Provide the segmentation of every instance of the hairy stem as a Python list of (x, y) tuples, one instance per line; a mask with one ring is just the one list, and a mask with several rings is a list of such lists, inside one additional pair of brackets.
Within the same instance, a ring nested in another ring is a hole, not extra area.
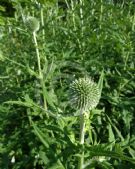
[(36, 32), (33, 32), (33, 37), (36, 51), (37, 60), (38, 66), (39, 76), (40, 80), (42, 77), (42, 72), (41, 67), (40, 56), (38, 46), (36, 35)]
[(103, 14), (103, 0), (101, 0), (101, 7), (100, 12), (101, 10), (100, 17), (100, 30), (102, 28), (101, 24), (102, 26)]
[(45, 93), (46, 92), (45, 87), (43, 76), (41, 66), (40, 56), (38, 46), (36, 35), (36, 32), (33, 32), (33, 37), (36, 51), (37, 58), (38, 68), (40, 83), (42, 89), (43, 95), (43, 97), (44, 109), (47, 110), (47, 106), (46, 102)]
[[(80, 136), (79, 140), (80, 144), (84, 145), (82, 144), (84, 144), (85, 132), (85, 116), (83, 112), (83, 110), (81, 110), (80, 115)], [(82, 169), (83, 168), (84, 158), (84, 151), (82, 151), (81, 157), (78, 158), (78, 169)]]
[(72, 15), (73, 19), (72, 17), (73, 21), (74, 29), (76, 31), (75, 16), (74, 8), (74, 4), (73, 0), (71, 0), (71, 5), (72, 11)]
[(83, 12), (83, 8), (84, 4), (83, 0), (80, 0), (80, 15), (81, 23), (82, 35), (83, 37), (83, 29), (84, 23)]
[(44, 15), (43, 8), (42, 6), (40, 11), (41, 21), (42, 31), (43, 37), (43, 41), (45, 39), (45, 35), (44, 24)]

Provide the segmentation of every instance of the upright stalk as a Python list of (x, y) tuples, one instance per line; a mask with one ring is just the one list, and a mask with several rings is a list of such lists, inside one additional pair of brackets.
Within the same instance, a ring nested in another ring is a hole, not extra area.
[(40, 56), (38, 46), (36, 35), (36, 34), (35, 30), (33, 33), (33, 37), (36, 51), (37, 61), (38, 65), (39, 77), (41, 80), (42, 76), (42, 72), (41, 67)]
[(40, 14), (41, 20), (42, 31), (43, 37), (43, 41), (45, 39), (45, 35), (44, 24), (44, 17), (43, 6), (41, 6)]
[(74, 30), (76, 31), (75, 16), (74, 8), (74, 4), (73, 0), (71, 0), (71, 4), (72, 14), (73, 20)]
[[(38, 67), (39, 76), (41, 88), (42, 88), (43, 94), (44, 109), (47, 110), (47, 106), (46, 102), (45, 93), (46, 92), (45, 87), (43, 76), (42, 69), (41, 68), (41, 64), (39, 51), (38, 46), (36, 35), (36, 34), (35, 30), (33, 33), (33, 37), (35, 46), (37, 59)], [(47, 113), (46, 114), (47, 116)]]
[(67, 6), (68, 10), (70, 8), (67, 0), (65, 0), (65, 2)]
[(80, 0), (80, 12), (81, 24), (82, 35), (83, 37), (83, 32), (84, 26), (83, 28), (84, 24), (83, 12), (83, 8), (84, 4), (83, 0)]
[(103, 0), (101, 0), (101, 4), (100, 15), (100, 30), (102, 27), (101, 24), (102, 26), (103, 14)]
[[(79, 140), (80, 144), (84, 147), (85, 136), (86, 128), (86, 123), (87, 125), (89, 115), (85, 113), (85, 112), (89, 113), (90, 111), (91, 110), (96, 107), (99, 101), (100, 97), (100, 91), (97, 84), (93, 82), (94, 81), (90, 78), (84, 77), (86, 78), (80, 78), (77, 80), (75, 80), (71, 83), (70, 88), (70, 99), (72, 106), (79, 110), (80, 110), (80, 136)], [(78, 156), (78, 169), (83, 169), (84, 163), (84, 149), (83, 149), (79, 158)]]
[(132, 23), (132, 31), (134, 31), (135, 29), (135, 16), (134, 14), (131, 21)]
[[(84, 144), (85, 132), (85, 116), (83, 110), (81, 110), (80, 113), (80, 136), (79, 140), (80, 144), (84, 145), (82, 144)], [(82, 151), (81, 157), (78, 158), (78, 169), (82, 169), (83, 168), (84, 160), (84, 151)]]

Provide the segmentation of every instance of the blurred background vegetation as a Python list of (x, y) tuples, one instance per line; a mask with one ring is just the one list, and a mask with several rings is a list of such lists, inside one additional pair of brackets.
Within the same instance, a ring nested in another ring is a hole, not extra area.
[[(67, 98), (68, 94), (69, 85), (75, 78), (87, 76), (92, 76), (97, 83), (101, 73), (104, 70), (104, 81), (102, 95), (100, 102), (97, 108), (91, 116), (92, 124), (92, 136), (95, 141), (93, 144), (104, 143), (119, 143), (121, 147), (119, 151), (123, 151), (128, 157), (135, 158), (135, 66), (135, 2), (132, 0), (74, 0), (1, 0), (0, 3), (0, 136), (0, 168), (5, 169), (58, 169), (62, 168), (73, 169), (77, 168), (75, 155), (78, 150), (73, 145), (74, 139), (78, 137), (79, 128), (77, 119), (74, 113), (75, 111), (70, 105)], [(36, 73), (38, 72), (35, 49), (31, 33), (27, 28), (25, 24), (25, 19), (29, 16), (34, 16), (40, 21), (40, 29), (37, 33), (37, 38), (47, 96), (47, 111), (51, 112), (55, 116), (48, 119), (43, 110), (37, 106), (42, 106), (42, 91)], [(92, 163), (95, 169), (103, 168), (120, 169), (126, 168), (131, 169), (135, 168), (134, 164), (116, 159), (108, 158), (102, 162), (96, 160)], [(29, 117), (37, 124), (42, 131), (49, 147), (44, 147), (35, 135), (34, 130), (29, 121)], [(20, 101), (22, 104), (4, 104), (8, 101)], [(33, 106), (24, 106), (21, 101), (28, 103)], [(56, 117), (59, 113), (63, 118)], [(90, 142), (88, 135), (87, 142)]]

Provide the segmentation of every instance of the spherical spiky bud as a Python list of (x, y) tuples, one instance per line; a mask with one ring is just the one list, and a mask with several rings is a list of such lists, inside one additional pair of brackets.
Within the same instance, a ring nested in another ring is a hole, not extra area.
[(29, 17), (25, 20), (27, 21), (25, 22), (28, 29), (33, 32), (37, 32), (39, 29), (40, 25), (38, 20), (34, 17)]
[(92, 109), (96, 107), (99, 101), (100, 97), (100, 93), (97, 85), (92, 79), (88, 78), (80, 78), (77, 80), (73, 81), (71, 85), (70, 86), (70, 101), (73, 107), (77, 109), (82, 109), (83, 111), (87, 111)]

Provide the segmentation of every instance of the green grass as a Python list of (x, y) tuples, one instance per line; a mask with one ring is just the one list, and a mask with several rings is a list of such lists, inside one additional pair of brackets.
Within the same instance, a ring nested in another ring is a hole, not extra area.
[[(15, 16), (11, 18), (0, 15), (0, 77), (0, 156), (0, 168), (5, 169), (77, 169), (78, 161), (84, 151), (84, 168), (89, 169), (121, 169), (126, 168), (131, 169), (135, 168), (135, 134), (134, 130), (135, 126), (134, 122), (135, 118), (134, 114), (135, 110), (135, 52), (134, 54), (135, 46), (135, 27), (134, 23), (135, 17), (135, 4), (130, 1), (115, 3), (105, 0), (98, 1), (86, 0), (75, 1), (71, 0), (63, 0), (63, 7), (56, 0), (48, 1), (32, 0), (28, 2), (19, 0), (12, 3), (16, 10)], [(69, 93), (70, 85), (76, 78), (91, 77), (98, 84), (101, 94), (101, 98), (96, 108), (91, 111), (89, 116), (85, 120), (86, 126), (85, 133), (84, 146), (79, 143), (80, 126), (79, 125), (79, 112), (70, 105), (69, 98)], [(30, 16), (36, 17), (40, 24), (39, 31), (33, 32), (27, 27), (26, 20)], [(15, 157), (15, 162), (12, 161)]]

